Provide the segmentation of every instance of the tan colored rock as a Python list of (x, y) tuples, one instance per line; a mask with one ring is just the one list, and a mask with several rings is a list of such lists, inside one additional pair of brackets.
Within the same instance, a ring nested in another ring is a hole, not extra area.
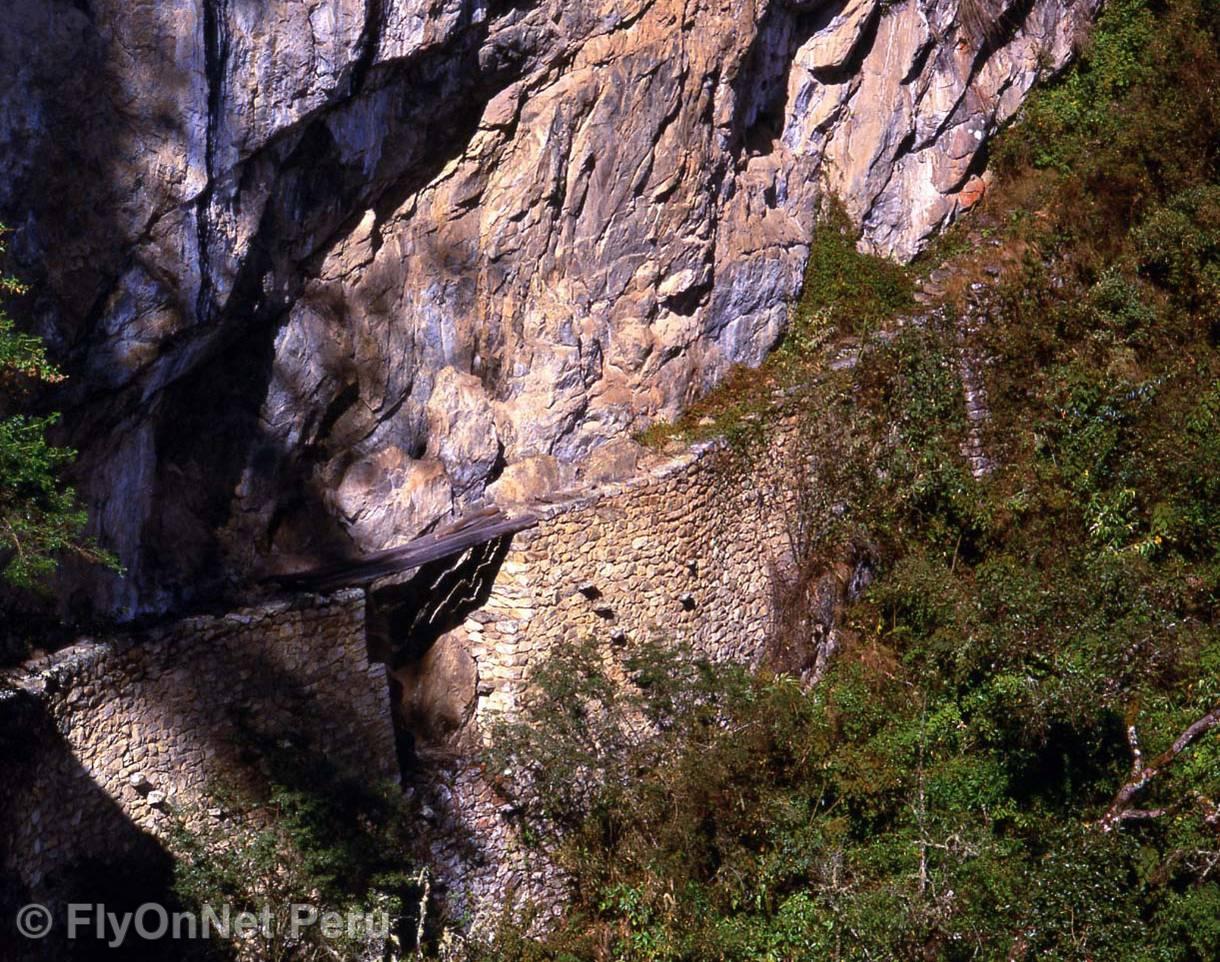
[(352, 465), (344, 474), (334, 494), (334, 500), (343, 521), (357, 545), (367, 551), (374, 551), (399, 545), (421, 532), (431, 518), (442, 517), (452, 509), (452, 488), (442, 465), (437, 461), (411, 459), (399, 448), (387, 447), (372, 458)]
[(501, 447), (490, 401), (477, 378), (446, 366), (439, 374), (426, 407), (428, 430), (428, 455), (441, 463), (457, 495), (478, 492), (500, 458)]
[(133, 614), (254, 567), (273, 540), (308, 546), (352, 530), (363, 544), (399, 541), (452, 508), (432, 467), (403, 487), (392, 511), (362, 507), (353, 523), (335, 492), (352, 466), (394, 447), (440, 466), (460, 506), (474, 503), (499, 467), (487, 418), (509, 464), (544, 454), (575, 465), (602, 443), (677, 413), (737, 364), (759, 364), (781, 335), (800, 282), (816, 211), (825, 190), (841, 195), (871, 249), (905, 259), (976, 197), (981, 149), (1044, 70), (1062, 65), (1099, 0), (997, 0), (989, 12), (1007, 31), (993, 50), (950, 0), (588, 0), (489, 5), (482, 0), (343, 0), (238, 2), (92, 0), (88, 5), (10, 0), (0, 41), (0, 219), (19, 227), (12, 246), (22, 265), (42, 270), (38, 316), (70, 357), (69, 425), (83, 454), (80, 475), (104, 539), (123, 556), (127, 578), (98, 574), (97, 599)]
[(631, 438), (619, 438), (597, 448), (581, 467), (580, 476), (583, 481), (594, 484), (621, 481), (628, 479), (636, 473), (640, 461), (646, 450)]
[(539, 455), (511, 464), (495, 482), (487, 487), (487, 497), (494, 503), (509, 505), (525, 504), (542, 498), (559, 488), (561, 481), (560, 464), (553, 456)]
[(809, 45), (811, 56), (808, 62), (811, 69), (824, 71), (842, 68), (863, 40), (863, 35), (877, 11), (881, 0), (848, 0), (823, 28), (815, 33)]
[(441, 635), (419, 662), (399, 670), (395, 674), (402, 686), (402, 709), (405, 722), (417, 739), (417, 745), (424, 749), (445, 747), (446, 740), (466, 726), (474, 711), (478, 678), (477, 664), (455, 635)]

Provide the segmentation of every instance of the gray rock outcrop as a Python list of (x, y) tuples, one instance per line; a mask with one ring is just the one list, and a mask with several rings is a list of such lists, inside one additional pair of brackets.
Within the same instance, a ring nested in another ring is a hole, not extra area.
[(37, 276), (36, 321), (74, 376), (63, 398), (71, 440), (82, 448), (81, 484), (103, 540), (120, 552), (128, 577), (73, 575), (93, 601), (125, 615), (170, 608), (222, 579), (402, 540), (483, 493), (507, 466), (533, 457), (578, 462), (601, 442), (676, 413), (736, 364), (758, 364), (780, 336), (800, 280), (819, 197), (838, 193), (875, 250), (904, 258), (981, 193), (982, 148), (1039, 76), (1062, 65), (1099, 0), (278, 0), (11, 0), (0, 40), (0, 215), (17, 229), (13, 250)]

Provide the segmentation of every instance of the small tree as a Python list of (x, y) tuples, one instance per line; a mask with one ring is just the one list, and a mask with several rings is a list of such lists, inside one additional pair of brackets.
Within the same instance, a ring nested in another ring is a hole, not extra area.
[(176, 808), (168, 841), (175, 856), (174, 894), (199, 914), (207, 907), (258, 916), (262, 926), (255, 939), (246, 940), (230, 932), (211, 932), (218, 957), (265, 962), (388, 962), (422, 955), (428, 920), (430, 889), (427, 871), (414, 866), (414, 829), (420, 817), (396, 783), (370, 783), (342, 771), (304, 741), (240, 729), (236, 739), (244, 754), (259, 761), (249, 772), (234, 772), (232, 782), (210, 785), (205, 806)]
[[(46, 434), (59, 417), (55, 414), (36, 416), (28, 413), (31, 397), (41, 387), (62, 381), (65, 377), (48, 359), (40, 339), (17, 331), (11, 318), (3, 311), (3, 301), (24, 293), (24, 287), (14, 278), (0, 271), (0, 579), (21, 588), (35, 588), (54, 570), (62, 554), (73, 553), (96, 562), (114, 565), (114, 560), (83, 535), (87, 517), (72, 488), (63, 479), (64, 468), (75, 458), (75, 450), (50, 444)], [(0, 256), (4, 254), (3, 231), (0, 227)]]

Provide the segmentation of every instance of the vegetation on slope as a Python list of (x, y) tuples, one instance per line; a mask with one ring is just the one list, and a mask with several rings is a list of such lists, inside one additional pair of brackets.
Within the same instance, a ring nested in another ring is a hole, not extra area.
[(0, 666), (21, 662), (36, 647), (49, 647), (69, 632), (54, 612), (49, 589), (50, 577), (64, 559), (70, 557), (118, 570), (117, 560), (86, 535), (87, 514), (66, 478), (76, 452), (51, 442), (50, 435), (59, 415), (43, 411), (42, 404), (47, 388), (64, 380), (64, 375), (48, 358), (40, 339), (24, 332), (5, 311), (6, 304), (16, 304), (27, 291), (18, 280), (4, 272), (4, 228), (0, 225)]
[(208, 933), (194, 932), (171, 948), (182, 958), (217, 961), (234, 959), (291, 960), (295, 962), (402, 958), (401, 946), (413, 944), (428, 899), (427, 874), (413, 872), (412, 836), (419, 817), (395, 783), (368, 784), (343, 773), (311, 747), (288, 737), (270, 738), (243, 731), (239, 744), (260, 775), (241, 784), (213, 785), (208, 797), (213, 813), (201, 809), (175, 810), (169, 843), (175, 857), (172, 897), (201, 919), (205, 907), (259, 919), (256, 937), (217, 928)]
[[(853, 369), (820, 371), (801, 434), (816, 471), (801, 510), (816, 521), (811, 552), (858, 544), (879, 560), (876, 582), (848, 611), (838, 658), (820, 686), (683, 662), (653, 648), (626, 666), (638, 688), (616, 696), (593, 652), (560, 653), (524, 723), (504, 732), (509, 767), (555, 785), (525, 816), (575, 879), (575, 900), (552, 933), (537, 939), (520, 920), (501, 931), (493, 958), (587, 960), (1212, 960), (1220, 957), (1220, 532), (1220, 57), (1220, 7), (1212, 0), (1117, 0), (1108, 7), (1076, 70), (1036, 96), (996, 149), (1000, 186), (988, 204), (1007, 267), (980, 337), (991, 403), (986, 442), (997, 470), (976, 480), (960, 452), (966, 429), (952, 311), (873, 340)], [(794, 341), (820, 344), (874, 327), (834, 308), (851, 300), (817, 247)], [(746, 396), (768, 398), (784, 379), (773, 365)], [(955, 269), (967, 275), (997, 253), (959, 253)], [(867, 299), (902, 290), (872, 274)], [(740, 424), (741, 389), (728, 404)]]
[[(54, 384), (64, 377), (48, 359), (39, 339), (19, 332), (0, 304), (0, 579), (21, 588), (35, 588), (54, 570), (58, 560), (65, 552), (75, 552), (94, 560), (107, 560), (81, 535), (87, 519), (71, 488), (62, 481), (63, 470), (76, 456), (70, 449), (52, 446), (46, 435), (57, 419), (55, 415), (32, 416), (27, 411), (32, 393), (41, 385)], [(26, 291), (15, 278), (0, 272), (0, 299), (18, 297)], [(0, 228), (0, 257), (5, 252)]]
[(655, 448), (674, 440), (689, 442), (722, 436), (743, 450), (765, 433), (766, 420), (778, 398), (806, 392), (823, 379), (827, 350), (855, 345), (899, 314), (914, 309), (914, 271), (888, 260), (861, 254), (856, 247), (857, 234), (842, 206), (832, 199), (828, 200), (811, 244), (801, 300), (793, 306), (784, 340), (759, 369), (735, 367), (722, 384), (694, 404), (674, 423), (658, 422), (640, 434), (638, 441)]

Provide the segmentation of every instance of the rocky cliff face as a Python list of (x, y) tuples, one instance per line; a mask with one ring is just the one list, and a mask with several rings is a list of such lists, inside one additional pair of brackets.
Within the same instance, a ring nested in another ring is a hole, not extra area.
[(40, 273), (37, 319), (75, 376), (66, 397), (73, 441), (83, 448), (82, 483), (105, 540), (119, 549), (129, 576), (88, 585), (94, 599), (125, 614), (167, 608), (226, 573), (243, 574), (322, 553), (395, 544), (483, 493), (508, 465), (542, 457), (573, 464), (600, 441), (674, 413), (737, 363), (757, 364), (780, 336), (801, 272), (819, 196), (840, 194), (874, 248), (902, 258), (981, 193), (982, 148), (1039, 75), (1062, 64), (1096, 0), (285, 0), (10, 0), (0, 44), (0, 215), (19, 230), (13, 246)]

